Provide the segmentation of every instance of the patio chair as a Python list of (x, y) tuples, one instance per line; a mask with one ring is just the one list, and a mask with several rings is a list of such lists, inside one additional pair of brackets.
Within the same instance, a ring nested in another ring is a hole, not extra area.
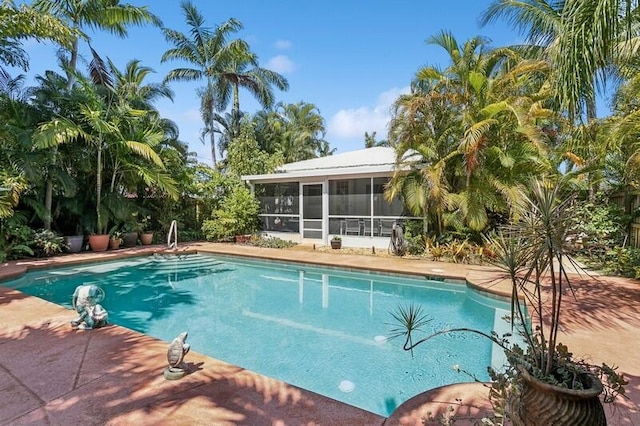
[(360, 235), (360, 230), (361, 228), (359, 219), (345, 219), (344, 222), (344, 235)]
[(392, 235), (392, 231), (393, 225), (396, 221), (392, 219), (387, 220), (383, 219), (380, 219), (378, 224), (379, 228), (378, 236), (389, 237)]
[(363, 231), (363, 235), (366, 236), (371, 236), (371, 220), (369, 219), (363, 219), (361, 223)]

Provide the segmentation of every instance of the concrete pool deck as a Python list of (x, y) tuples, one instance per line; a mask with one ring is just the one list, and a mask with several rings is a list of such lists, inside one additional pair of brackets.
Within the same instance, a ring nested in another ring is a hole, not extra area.
[[(0, 266), (0, 424), (175, 425), (418, 425), (429, 413), (436, 418), (454, 408), (460, 420), (454, 424), (470, 424), (489, 407), (482, 385), (456, 385), (425, 392), (400, 405), (388, 419), (377, 415), (200, 354), (193, 348), (186, 358), (190, 374), (178, 381), (166, 381), (161, 374), (166, 364), (167, 343), (115, 325), (92, 331), (73, 331), (68, 322), (76, 316), (73, 311), (2, 286), (2, 281), (21, 275), (29, 268), (59, 266), (95, 260), (100, 261), (164, 251), (159, 245), (106, 252), (64, 255), (49, 259), (12, 262)], [(640, 282), (619, 278), (576, 279), (577, 301), (565, 298), (562, 341), (576, 355), (595, 363), (605, 362), (618, 366), (630, 382), (626, 389), (629, 399), (605, 408), (611, 425), (640, 425), (638, 406), (640, 402)], [(496, 293), (509, 292), (509, 286), (500, 280), (499, 272), (491, 268), (412, 259), (325, 252), (302, 246), (290, 249), (266, 249), (230, 244), (184, 244), (179, 251), (193, 251), (245, 256), (457, 279)]]

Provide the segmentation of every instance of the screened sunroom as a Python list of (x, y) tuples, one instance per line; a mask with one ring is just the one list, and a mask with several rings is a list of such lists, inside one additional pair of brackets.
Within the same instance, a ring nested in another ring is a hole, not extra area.
[(283, 165), (276, 173), (265, 175), (255, 175), (242, 177), (253, 189), (260, 203), (261, 232), (291, 241), (326, 244), (335, 235), (342, 236), (343, 246), (387, 248), (394, 222), (410, 219), (399, 199), (388, 202), (384, 196), (384, 187), (393, 174), (395, 155), (392, 148), (376, 147)]

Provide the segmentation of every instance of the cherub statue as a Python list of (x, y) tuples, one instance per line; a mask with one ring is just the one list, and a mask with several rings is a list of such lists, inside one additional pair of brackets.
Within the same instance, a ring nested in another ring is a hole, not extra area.
[(190, 351), (190, 345), (186, 341), (188, 334), (186, 331), (180, 334), (170, 343), (167, 353), (167, 358), (169, 365), (165, 370), (164, 377), (169, 380), (179, 379), (186, 374), (186, 366), (184, 362), (184, 356)]
[(105, 299), (105, 292), (99, 287), (95, 285), (81, 285), (75, 288), (72, 298), (72, 304), (74, 309), (80, 316), (75, 320), (71, 321), (71, 326), (75, 328), (84, 329), (91, 329), (101, 327), (107, 325), (108, 312), (98, 303)]

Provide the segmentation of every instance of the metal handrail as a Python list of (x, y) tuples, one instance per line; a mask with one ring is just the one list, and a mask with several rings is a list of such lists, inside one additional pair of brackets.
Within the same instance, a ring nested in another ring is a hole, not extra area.
[[(178, 243), (177, 220), (173, 220), (171, 223), (167, 241), (168, 247), (169, 249), (174, 248), (172, 249), (177, 249)], [(173, 242), (171, 241), (172, 237), (173, 235)]]

